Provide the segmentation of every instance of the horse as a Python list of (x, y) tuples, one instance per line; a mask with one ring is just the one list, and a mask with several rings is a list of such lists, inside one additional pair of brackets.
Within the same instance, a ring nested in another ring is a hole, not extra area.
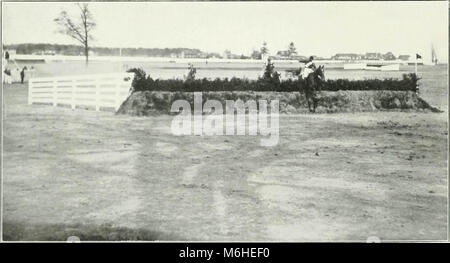
[(322, 87), (325, 80), (324, 73), (324, 65), (320, 66), (316, 69), (310, 74), (308, 76), (305, 80), (305, 85), (306, 83), (304, 90), (306, 99), (308, 104), (308, 108), (310, 112), (314, 113), (318, 103), (319, 99), (317, 95), (318, 92), (320, 92)]

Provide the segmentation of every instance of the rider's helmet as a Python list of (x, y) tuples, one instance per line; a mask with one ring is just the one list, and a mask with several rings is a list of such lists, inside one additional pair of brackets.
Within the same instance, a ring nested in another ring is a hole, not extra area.
[(312, 57), (311, 55), (309, 58), (310, 61), (313, 61), (314, 59), (313, 55)]

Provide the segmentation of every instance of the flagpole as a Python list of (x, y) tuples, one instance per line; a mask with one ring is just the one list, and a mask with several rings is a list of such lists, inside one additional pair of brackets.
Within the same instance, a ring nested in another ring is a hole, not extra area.
[(120, 46), (119, 51), (119, 58), (120, 56), (119, 61), (120, 59), (119, 68), (119, 72), (122, 72), (123, 68), (122, 55), (122, 49)]
[(416, 52), (415, 59), (415, 74), (417, 77), (417, 54)]

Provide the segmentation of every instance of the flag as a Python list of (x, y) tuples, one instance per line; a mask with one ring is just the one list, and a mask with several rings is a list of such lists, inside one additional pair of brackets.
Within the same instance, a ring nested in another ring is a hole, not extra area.
[(422, 56), (416, 53), (416, 59), (421, 59), (422, 57)]

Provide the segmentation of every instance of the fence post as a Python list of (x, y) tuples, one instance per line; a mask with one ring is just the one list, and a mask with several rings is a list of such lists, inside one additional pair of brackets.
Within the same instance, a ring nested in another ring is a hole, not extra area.
[(98, 76), (95, 80), (95, 107), (96, 111), (99, 111), (100, 109), (100, 104), (99, 106), (100, 102), (99, 93), (100, 86)]
[(32, 79), (29, 80), (28, 91), (28, 104), (31, 105), (33, 103), (32, 98), (32, 94), (34, 83)]
[(119, 109), (120, 105), (121, 101), (120, 103), (120, 94), (121, 82), (120, 84), (121, 78), (119, 77), (115, 82), (116, 91), (115, 98), (115, 111), (117, 111)]
[(57, 106), (57, 94), (58, 96), (57, 91), (57, 80), (55, 80), (52, 82), (53, 86), (53, 106)]
[(76, 105), (75, 100), (75, 95), (76, 81), (74, 78), (71, 82), (71, 106), (72, 110), (75, 109)]

